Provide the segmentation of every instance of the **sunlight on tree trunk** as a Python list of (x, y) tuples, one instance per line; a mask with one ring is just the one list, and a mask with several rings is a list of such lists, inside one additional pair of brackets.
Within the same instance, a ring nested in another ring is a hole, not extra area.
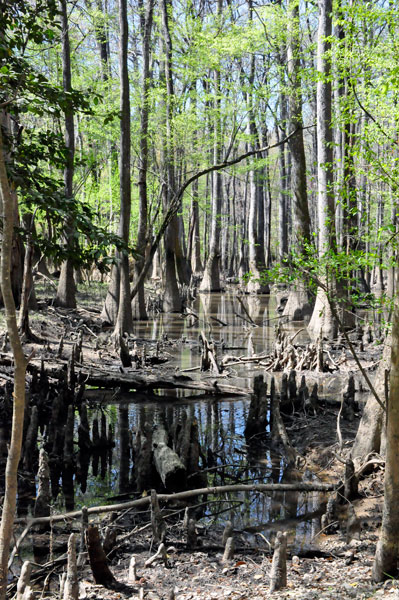
[[(334, 203), (333, 187), (332, 152), (332, 124), (331, 120), (332, 102), (330, 72), (330, 63), (331, 59), (329, 55), (331, 44), (330, 39), (332, 27), (332, 0), (321, 0), (319, 4), (319, 18), (317, 56), (317, 158), (318, 212), (319, 256), (322, 260), (335, 244)], [(325, 291), (319, 287), (313, 312), (308, 328), (310, 334), (315, 340), (321, 335), (327, 339), (333, 339), (337, 333), (337, 324), (333, 317)], [(335, 289), (335, 282), (330, 278), (328, 289), (329, 294), (334, 295)], [(323, 282), (327, 285), (326, 275), (323, 275)]]
[[(67, 155), (64, 173), (64, 188), (66, 198), (72, 198), (73, 194), (74, 161), (75, 147), (75, 140), (74, 117), (72, 105), (65, 109), (65, 143)], [(71, 258), (67, 258), (62, 264), (56, 299), (56, 304), (63, 307), (70, 308), (76, 308), (76, 287), (74, 277), (74, 268)], [(71, 55), (70, 51), (69, 30), (67, 8), (66, 0), (60, 0), (62, 31), (62, 57), (63, 83), (64, 91), (68, 94), (72, 92)], [(65, 234), (66, 238), (65, 242), (67, 249), (72, 249), (74, 236), (74, 225), (72, 217), (67, 217), (65, 228)]]
[(399, 463), (398, 459), (399, 453), (399, 307), (396, 306), (393, 319), (391, 353), (390, 382), (386, 418), (386, 455), (384, 485), (384, 503), (383, 516), (380, 537), (377, 545), (373, 569), (373, 579), (378, 582), (390, 577), (396, 577), (398, 573), (399, 545), (399, 513), (398, 509), (399, 493)]
[(14, 219), (13, 212), (13, 204), (5, 166), (2, 133), (0, 127), (0, 192), (1, 212), (3, 216), (3, 233), (1, 259), (1, 288), (5, 309), (7, 330), (15, 362), (14, 377), (13, 408), (13, 415), (11, 437), (8, 453), (5, 477), (5, 492), (0, 525), (0, 600), (5, 600), (7, 588), (9, 548), (13, 529), (13, 523), (16, 507), (17, 485), (17, 471), (21, 452), (25, 403), (25, 379), (27, 363), (18, 332), (14, 299), (12, 292), (10, 275), (11, 267), (11, 255)]

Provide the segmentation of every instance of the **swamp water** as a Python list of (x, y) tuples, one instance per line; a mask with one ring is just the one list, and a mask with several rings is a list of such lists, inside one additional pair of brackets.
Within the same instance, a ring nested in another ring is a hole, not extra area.
[[(197, 423), (200, 448), (199, 468), (206, 473), (208, 486), (242, 483), (288, 483), (317, 480), (311, 472), (299, 473), (294, 467), (287, 467), (285, 457), (272, 451), (267, 436), (254, 441), (245, 439), (244, 432), (249, 406), (249, 397), (220, 398), (186, 390), (155, 390), (151, 393), (123, 393), (120, 389), (112, 390), (87, 389), (85, 393), (92, 439), (96, 438), (97, 449), (92, 454), (78, 451), (75, 472), (68, 472), (68, 481), (59, 476), (59, 494), (53, 509), (53, 513), (82, 507), (118, 502), (139, 496), (135, 490), (134, 444), (137, 433), (146, 422), (150, 427), (161, 422), (171, 425), (193, 418)], [(227, 353), (237, 357), (272, 352), (276, 324), (285, 321), (277, 314), (275, 298), (268, 296), (246, 297), (239, 302), (234, 294), (199, 295), (191, 306), (194, 316), (161, 314), (151, 321), (135, 323), (135, 336), (139, 352), (145, 344), (147, 353), (155, 351), (157, 343), (161, 346), (161, 355), (169, 359), (165, 367), (174, 367), (177, 374), (199, 379), (200, 349), (199, 338), (201, 331), (216, 344), (218, 358)], [(228, 520), (232, 520), (235, 530), (256, 542), (261, 538), (270, 540), (278, 529), (287, 529), (294, 551), (311, 545), (320, 528), (320, 518), (326, 503), (325, 495), (318, 492), (283, 492), (267, 493), (242, 492), (208, 497), (201, 510), (201, 523), (206, 527), (220, 527)], [(229, 378), (219, 376), (222, 382), (252, 389), (254, 375), (263, 372), (250, 365), (228, 366)], [(300, 343), (309, 340), (302, 324), (292, 324), (286, 328)], [(75, 446), (78, 435), (79, 417), (75, 414)], [(195, 489), (198, 485), (190, 485), (190, 476), (186, 485)], [(219, 377), (210, 374), (211, 382)]]

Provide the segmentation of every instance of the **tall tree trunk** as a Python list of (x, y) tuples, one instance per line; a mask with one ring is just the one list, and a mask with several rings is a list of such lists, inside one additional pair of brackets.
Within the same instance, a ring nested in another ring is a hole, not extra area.
[[(73, 194), (73, 185), (75, 142), (74, 115), (72, 106), (68, 106), (64, 111), (65, 127), (66, 163), (64, 170), (64, 191), (66, 199), (72, 198)], [(61, 272), (55, 301), (57, 305), (69, 308), (76, 308), (76, 287), (74, 277), (74, 266), (71, 258), (67, 258), (61, 265)], [(71, 62), (69, 32), (68, 16), (67, 11), (67, 0), (60, 0), (60, 7), (62, 31), (62, 59), (63, 81), (63, 88), (66, 93), (70, 94), (72, 90), (71, 75)], [(74, 234), (75, 226), (72, 218), (68, 216), (65, 226), (66, 246), (68, 250), (72, 250), (74, 243)]]
[[(286, 146), (283, 144), (278, 147), (279, 177), (280, 181), (279, 185), (278, 208), (278, 258), (281, 263), (288, 254), (288, 230), (287, 207), (287, 184), (286, 161)], [(285, 109), (286, 99), (284, 94), (280, 94), (280, 102), (281, 120), (284, 124), (286, 117), (286, 111)], [(276, 136), (278, 141), (280, 141), (281, 137), (280, 127), (276, 123)], [(285, 124), (280, 126), (283, 127), (285, 133)]]
[[(16, 228), (20, 228), (20, 219), (18, 205), (18, 199), (14, 183), (10, 187), (10, 192), (13, 203), (14, 225), (15, 228), (13, 232), (11, 260), (11, 283), (14, 300), (17, 306), (20, 304), (21, 298), (23, 275), (24, 249), (21, 237)], [(0, 118), (0, 124), (6, 134), (5, 144), (9, 147), (3, 149), (8, 162), (11, 156), (12, 146), (16, 137), (18, 126), (14, 118), (12, 120), (10, 114), (2, 110)], [(2, 295), (0, 289), (0, 305), (3, 305)]]
[(194, 274), (198, 274), (202, 271), (200, 243), (200, 232), (199, 209), (199, 197), (198, 180), (192, 183), (191, 194), (191, 216), (192, 222), (191, 245), (191, 267)]
[[(212, 203), (211, 226), (208, 258), (205, 267), (203, 278), (200, 287), (200, 292), (216, 292), (221, 290), (220, 273), (220, 218), (222, 203), (222, 176), (220, 172), (213, 172), (212, 177)], [(214, 147), (213, 158), (214, 164), (220, 163), (222, 157), (221, 138), (221, 117), (220, 113), (221, 105), (220, 93), (221, 83), (221, 77), (219, 67), (214, 70), (214, 110), (215, 114), (214, 133)], [(220, 17), (222, 13), (223, 0), (217, 0), (217, 13)]]
[(18, 332), (15, 307), (11, 283), (11, 258), (13, 242), (14, 218), (14, 204), (6, 172), (2, 133), (0, 127), (0, 213), (2, 217), (2, 236), (0, 282), (5, 311), (7, 330), (14, 358), (14, 374), (13, 413), (10, 445), (8, 451), (5, 478), (5, 491), (2, 508), (0, 527), (0, 600), (6, 600), (8, 578), (8, 564), (9, 552), (16, 506), (17, 486), (17, 473), (21, 452), (24, 419), (25, 401), (25, 379), (27, 363)]
[[(170, 204), (172, 196), (175, 191), (175, 177), (173, 161), (174, 151), (173, 125), (172, 122), (172, 105), (174, 94), (171, 66), (172, 54), (172, 44), (169, 27), (169, 16), (170, 0), (160, 0), (162, 17), (162, 22), (164, 53), (164, 73), (166, 88), (166, 113), (165, 117), (166, 131), (166, 138), (163, 151), (163, 162), (166, 170), (167, 186), (164, 186), (164, 207), (166, 211)], [(179, 229), (177, 216), (175, 215), (167, 228), (164, 239), (165, 253), (165, 276), (164, 285), (165, 289), (163, 307), (166, 312), (180, 312), (182, 307), (176, 276), (176, 244), (178, 243)]]
[[(294, 223), (291, 243), (296, 253), (303, 253), (306, 247), (310, 242), (310, 219), (307, 194), (306, 163), (303, 135), (302, 106), (302, 98), (300, 70), (299, 6), (296, 0), (290, 0), (288, 19), (287, 66), (290, 92), (288, 96), (288, 116), (290, 132), (297, 131), (288, 142), (291, 159), (291, 186), (293, 198), (293, 207)], [(283, 314), (293, 320), (301, 320), (306, 316), (311, 314), (311, 308), (305, 282), (297, 282), (291, 290)]]
[[(120, 218), (118, 234), (128, 246), (129, 237), (131, 206), (131, 174), (130, 165), (131, 151), (130, 146), (131, 142), (130, 119), (130, 98), (128, 64), (128, 33), (127, 0), (119, 0), (119, 16), (120, 38), (119, 62), (121, 87), (120, 94), (120, 107), (121, 111), (120, 130)], [(119, 253), (120, 285), (118, 313), (114, 332), (116, 336), (126, 332), (131, 333), (133, 329), (133, 322), (130, 295), (129, 264), (129, 259), (127, 251)]]
[(384, 489), (384, 503), (383, 516), (380, 537), (377, 545), (372, 574), (374, 580), (379, 581), (397, 576), (398, 572), (399, 546), (399, 513), (397, 509), (399, 494), (399, 437), (398, 433), (399, 429), (399, 309), (396, 305), (393, 320), (391, 354), (390, 382), (386, 418), (386, 447)]
[[(143, 60), (142, 91), (142, 103), (140, 119), (140, 157), (138, 183), (139, 193), (139, 219), (137, 241), (137, 249), (139, 256), (135, 261), (134, 270), (136, 279), (139, 276), (144, 264), (147, 241), (148, 219), (147, 182), (148, 160), (148, 136), (149, 114), (149, 95), (151, 79), (150, 60), (150, 48), (153, 14), (153, 10), (154, 0), (147, 0), (145, 9), (142, 2), (140, 3), (141, 15), (142, 48)], [(137, 294), (132, 303), (133, 314), (136, 319), (146, 319), (147, 315), (145, 303), (144, 288), (144, 280), (138, 290)]]
[[(323, 261), (331, 249), (335, 248), (335, 221), (333, 187), (332, 148), (332, 131), (331, 120), (332, 102), (330, 72), (330, 59), (328, 55), (331, 46), (330, 39), (332, 27), (332, 0), (319, 0), (319, 20), (317, 50), (317, 70), (318, 74), (317, 87), (317, 156), (318, 206), (319, 260)], [(331, 339), (335, 337), (337, 332), (337, 324), (333, 317), (326, 293), (323, 289), (319, 287), (313, 312), (308, 327), (311, 336), (317, 338), (322, 334), (324, 338)], [(321, 276), (329, 294), (335, 294), (335, 281), (326, 267)]]
[[(250, 194), (248, 222), (249, 268), (251, 276), (248, 282), (247, 288), (249, 293), (267, 293), (269, 290), (268, 286), (262, 284), (260, 280), (261, 271), (264, 270), (264, 264), (259, 264), (259, 256), (257, 248), (258, 240), (258, 221), (260, 209), (259, 205), (258, 182), (259, 175), (254, 164), (249, 173)], [(253, 151), (258, 144), (258, 139), (255, 118), (253, 92), (255, 73), (255, 54), (251, 52), (250, 61), (250, 66), (248, 82), (248, 89), (246, 101), (247, 106), (248, 118), (249, 150)], [(253, 13), (253, 5), (252, 0), (248, 0), (249, 19), (252, 23)]]

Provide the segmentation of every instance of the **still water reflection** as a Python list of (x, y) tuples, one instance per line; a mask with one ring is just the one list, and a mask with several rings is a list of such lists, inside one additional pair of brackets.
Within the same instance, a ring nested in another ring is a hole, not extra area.
[[(133, 450), (137, 433), (147, 422), (151, 427), (161, 421), (174, 425), (188, 416), (195, 417), (198, 423), (201, 452), (199, 465), (206, 471), (209, 485), (244, 483), (288, 482), (313, 479), (312, 473), (300, 473), (287, 465), (284, 456), (273, 453), (267, 435), (256, 443), (249, 443), (244, 436), (249, 400), (233, 398), (201, 400), (182, 390), (163, 390), (150, 395), (118, 395), (118, 403), (109, 403), (109, 396), (98, 395), (102, 405), (92, 401), (96, 394), (91, 391), (91, 420), (106, 416), (107, 423), (111, 425), (115, 442), (102, 460), (103, 468), (92, 462), (84, 487), (76, 485), (75, 503), (89, 505), (114, 499), (133, 487), (135, 474)], [(277, 323), (282, 322), (276, 311), (276, 299), (269, 296), (251, 296), (238, 300), (234, 294), (199, 295), (191, 306), (188, 316), (162, 314), (154, 320), (136, 323), (135, 332), (139, 345), (144, 342), (150, 352), (161, 339), (163, 346), (163, 352), (169, 359), (168, 365), (178, 370), (195, 369), (201, 363), (198, 340), (201, 331), (216, 344), (218, 357), (228, 353), (237, 356), (271, 352)], [(210, 499), (203, 518), (209, 523), (214, 522), (221, 524), (228, 519), (232, 520), (235, 528), (253, 536), (259, 533), (266, 536), (273, 533), (277, 523), (291, 532), (291, 540), (296, 548), (309, 543), (319, 528), (320, 512), (325, 499), (318, 493), (276, 493), (271, 495), (243, 492)], [(229, 369), (233, 382), (240, 386), (251, 387), (255, 371), (252, 365), (240, 365)], [(306, 329), (298, 333), (297, 341), (307, 341)], [(302, 329), (302, 324), (289, 325), (293, 333)], [(188, 371), (191, 377), (199, 377), (198, 371)]]

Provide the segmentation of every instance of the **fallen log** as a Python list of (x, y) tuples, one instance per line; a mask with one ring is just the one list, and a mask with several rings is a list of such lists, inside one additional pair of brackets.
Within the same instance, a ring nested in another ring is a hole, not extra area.
[(179, 457), (168, 445), (168, 436), (162, 425), (158, 424), (154, 429), (152, 435), (152, 447), (155, 467), (166, 489), (170, 491), (179, 491), (184, 487), (186, 480), (186, 469)]
[[(107, 389), (120, 387), (125, 391), (133, 389), (138, 391), (160, 389), (188, 389), (205, 392), (215, 395), (249, 395), (252, 391), (251, 389), (220, 383), (216, 380), (210, 381), (195, 380), (186, 375), (177, 375), (172, 372), (158, 375), (147, 373), (139, 373), (125, 369), (124, 372), (105, 370), (95, 365), (79, 367), (78, 376), (85, 382), (86, 386), (93, 386)], [(65, 365), (58, 363), (48, 363), (43, 367), (48, 376), (57, 379), (65, 379)], [(29, 373), (40, 372), (40, 364), (32, 360), (28, 366)], [(11, 356), (2, 354), (0, 358), (2, 364), (11, 363)]]
[[(235, 484), (223, 486), (217, 486), (184, 491), (172, 494), (158, 494), (158, 500), (165, 503), (183, 500), (197, 496), (204, 495), (215, 495), (230, 492), (250, 492), (250, 491), (263, 493), (270, 492), (287, 492), (291, 491), (306, 492), (312, 492), (316, 491), (323, 492), (334, 491), (337, 485), (333, 483), (312, 483), (298, 482), (291, 484), (282, 484), (278, 483), (262, 484)], [(147, 496), (138, 499), (123, 503), (93, 507), (87, 509), (88, 514), (97, 514), (149, 506), (151, 497)], [(33, 519), (25, 518), (15, 518), (14, 524), (25, 524), (29, 523), (30, 526), (47, 523), (54, 523), (71, 519), (81, 518), (82, 510), (77, 510), (66, 513)]]

